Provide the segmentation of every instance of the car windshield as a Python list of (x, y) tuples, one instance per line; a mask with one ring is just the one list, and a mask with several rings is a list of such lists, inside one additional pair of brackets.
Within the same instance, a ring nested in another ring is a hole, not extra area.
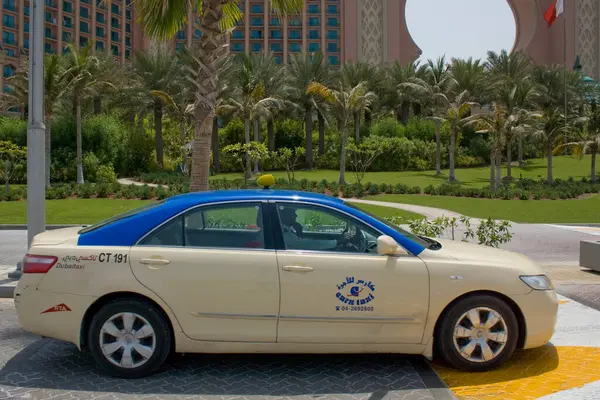
[(82, 234), (87, 233), (112, 223), (118, 221), (128, 218), (139, 213), (159, 206), (164, 203), (164, 199), (163, 201), (156, 202), (119, 214), (112, 217), (89, 226), (86, 226), (77, 233)]
[(365, 214), (382, 223), (409, 239), (417, 243), (426, 248), (431, 249), (440, 249), (440, 244), (433, 240), (416, 235), (410, 232), (405, 230), (398, 226), (362, 208), (356, 206), (348, 202), (344, 202), (344, 204), (350, 207), (360, 211)]

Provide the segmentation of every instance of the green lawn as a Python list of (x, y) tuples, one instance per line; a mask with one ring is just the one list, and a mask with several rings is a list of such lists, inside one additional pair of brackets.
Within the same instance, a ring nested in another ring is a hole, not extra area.
[(481, 218), (491, 217), (497, 219), (504, 219), (516, 222), (543, 223), (600, 223), (600, 195), (594, 195), (582, 199), (560, 200), (514, 200), (480, 199), (443, 196), (405, 195), (381, 195), (367, 197), (371, 200), (384, 201), (428, 206), (450, 210), (472, 217)]
[[(448, 170), (443, 170), (440, 177), (436, 176), (434, 171), (377, 172), (367, 172), (362, 182), (394, 184), (401, 183), (411, 186), (419, 186), (423, 188), (431, 184), (437, 186), (447, 181)], [(565, 179), (571, 176), (577, 179), (584, 177), (589, 177), (591, 157), (587, 156), (581, 161), (568, 156), (561, 156), (553, 158), (553, 170), (554, 178), (560, 178)], [(462, 185), (470, 187), (482, 187), (488, 185), (490, 173), (489, 167), (456, 169), (456, 177)], [(522, 177), (537, 179), (546, 177), (546, 159), (540, 159), (528, 160), (527, 165), (522, 168), (512, 167), (512, 177), (517, 178)], [(319, 181), (323, 179), (330, 181), (337, 181), (339, 177), (339, 171), (333, 170), (315, 170), (311, 171), (296, 171), (296, 180), (307, 179), (313, 181)], [(231, 179), (243, 179), (242, 174), (232, 173), (215, 175), (212, 179), (226, 178)], [(287, 178), (286, 171), (276, 171), (272, 174), (277, 178)], [(353, 172), (348, 168), (347, 173), (347, 181), (354, 182), (355, 178)], [(505, 164), (502, 169), (502, 176), (506, 175)]]
[[(67, 199), (63, 200), (46, 200), (46, 212), (47, 224), (89, 224), (97, 222), (123, 212), (145, 205), (152, 201), (146, 200), (102, 199)], [(26, 201), (4, 201), (0, 203), (0, 224), (26, 224)], [(382, 217), (389, 217), (396, 216), (406, 220), (423, 217), (421, 215), (402, 210), (385, 207), (366, 205), (358, 205), (366, 210)]]

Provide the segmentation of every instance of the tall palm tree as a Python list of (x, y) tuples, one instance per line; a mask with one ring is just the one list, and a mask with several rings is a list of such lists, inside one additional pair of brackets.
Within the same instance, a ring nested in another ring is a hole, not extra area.
[(405, 125), (408, 121), (410, 114), (410, 107), (411, 103), (415, 98), (415, 94), (410, 86), (404, 85), (414, 79), (423, 76), (426, 66), (419, 66), (419, 61), (412, 61), (405, 65), (400, 64), (397, 60), (387, 69), (388, 79), (388, 104), (393, 104), (396, 112), (396, 119)]
[(467, 99), (471, 96), (468, 91), (464, 90), (449, 100), (447, 96), (440, 96), (440, 98), (445, 99), (446, 104), (445, 109), (446, 109), (444, 117), (450, 128), (450, 138), (449, 161), (450, 170), (449, 173), (449, 181), (453, 183), (456, 179), (455, 174), (455, 162), (456, 138), (460, 130), (468, 120), (472, 107), (478, 104)]
[(309, 86), (308, 91), (312, 94), (318, 95), (331, 103), (338, 117), (342, 124), (342, 137), (340, 163), (340, 169), (339, 184), (345, 184), (345, 173), (347, 154), (347, 149), (350, 123), (351, 123), (357, 110), (363, 110), (375, 102), (377, 98), (376, 94), (368, 91), (368, 86), (366, 82), (362, 82), (352, 88), (344, 85), (342, 80), (337, 85), (337, 89), (331, 89), (322, 84), (315, 82)]
[(450, 73), (444, 57), (442, 56), (435, 61), (428, 59), (423, 77), (416, 76), (408, 79), (408, 81), (399, 85), (403, 89), (410, 89), (427, 109), (432, 118), (435, 122), (436, 138), (436, 175), (441, 176), (441, 123), (445, 120), (439, 115), (444, 111), (443, 107), (449, 103), (448, 98), (457, 83)]
[(520, 51), (517, 51), (509, 53), (505, 50), (503, 50), (499, 53), (492, 51), (488, 51), (485, 66), (491, 75), (497, 76), (510, 83), (517, 83), (529, 78), (530, 73), (533, 65), (531, 58), (526, 54)]
[[(173, 37), (186, 21), (189, 11), (196, 10), (200, 20), (197, 28), (203, 33), (198, 40), (199, 47), (202, 51), (197, 55), (198, 68), (193, 75), (196, 94), (196, 105), (194, 113), (195, 123), (195, 138), (193, 148), (193, 163), (190, 189), (193, 191), (208, 190), (208, 182), (210, 171), (210, 155), (213, 121), (217, 107), (218, 67), (217, 61), (227, 55), (226, 37), (243, 15), (236, 0), (175, 0), (171, 1), (161, 0), (141, 0), (136, 3), (142, 26), (149, 35), (164, 39)], [(301, 12), (303, 0), (270, 0), (271, 10), (286, 15)]]
[(76, 113), (76, 153), (77, 175), (77, 184), (84, 184), (82, 156), (82, 102), (88, 91), (101, 81), (105, 77), (96, 74), (100, 64), (99, 58), (91, 54), (91, 49), (92, 43), (90, 42), (87, 46), (80, 48), (72, 44), (67, 45), (69, 50), (65, 56), (65, 69), (64, 78), (66, 83), (70, 88), (72, 103)]
[(149, 52), (137, 52), (133, 61), (133, 67), (139, 83), (139, 89), (142, 95), (145, 95), (148, 106), (152, 111), (154, 118), (156, 161), (159, 169), (162, 169), (164, 164), (162, 131), (163, 115), (165, 106), (164, 97), (156, 94), (161, 93), (169, 93), (176, 80), (181, 74), (181, 70), (179, 66), (177, 58), (172, 55), (169, 51), (159, 48)]
[(327, 68), (323, 53), (318, 53), (310, 54), (306, 53), (301, 55), (293, 56), (289, 71), (290, 96), (289, 99), (300, 107), (304, 113), (305, 121), (306, 145), (306, 165), (308, 169), (312, 169), (313, 165), (313, 145), (312, 141), (313, 125), (313, 111), (318, 110), (320, 98), (314, 93), (308, 90), (311, 84), (315, 82), (323, 84), (327, 83)]
[(547, 159), (547, 184), (553, 184), (553, 152), (558, 140), (570, 132), (570, 128), (566, 121), (565, 116), (560, 107), (546, 107), (540, 114), (536, 114), (537, 121), (536, 129), (533, 133), (534, 138), (538, 140), (546, 155)]
[(487, 95), (487, 83), (485, 66), (479, 59), (473, 60), (472, 58), (462, 59), (453, 58), (450, 68), (450, 72), (456, 83), (456, 92), (461, 93), (467, 91), (469, 95), (469, 99), (474, 102), (483, 103), (490, 100)]

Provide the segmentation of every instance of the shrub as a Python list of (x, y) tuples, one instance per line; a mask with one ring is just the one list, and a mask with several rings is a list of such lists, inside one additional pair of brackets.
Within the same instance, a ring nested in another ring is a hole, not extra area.
[(0, 141), (8, 141), (13, 143), (19, 146), (27, 146), (27, 121), (19, 119), (12, 117), (0, 117)]
[(116, 181), (116, 175), (114, 170), (111, 164), (107, 165), (101, 165), (96, 172), (96, 182), (99, 183), (112, 183)]
[(405, 137), (405, 129), (403, 125), (394, 118), (389, 117), (381, 119), (374, 124), (370, 129), (370, 134), (375, 136), (392, 138), (393, 137)]

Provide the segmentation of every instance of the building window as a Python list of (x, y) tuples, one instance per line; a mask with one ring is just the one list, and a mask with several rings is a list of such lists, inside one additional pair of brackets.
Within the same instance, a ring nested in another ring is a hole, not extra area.
[(258, 13), (264, 13), (264, 8), (262, 4), (255, 4), (251, 5), (251, 13), (257, 14)]
[(48, 22), (52, 22), (53, 20), (52, 13), (50, 12), (45, 12), (45, 21)]
[(313, 42), (309, 43), (309, 52), (314, 53), (319, 51), (319, 43), (318, 43)]
[(15, 69), (16, 68), (11, 65), (5, 65), (3, 68), (3, 76), (6, 78), (11, 77), (14, 73)]
[(292, 52), (300, 52), (301, 50), (301, 45), (298, 43), (290, 43), (289, 48), (291, 53)]
[(31, 6), (28, 5), (24, 6), (24, 14), (25, 16), (29, 16), (30, 14), (30, 7)]
[(96, 36), (102, 38), (106, 37), (105, 36), (105, 32), (103, 27), (96, 27)]
[(339, 35), (337, 30), (328, 30), (327, 33), (327, 39), (336, 40), (337, 40)]
[(310, 30), (308, 35), (309, 39), (318, 39), (319, 37), (319, 31), (317, 30)]
[(80, 47), (84, 47), (88, 45), (88, 38), (84, 36), (80, 36)]
[(90, 4), (90, 0), (81, 0), (82, 3)]
[(193, 37), (194, 39), (196, 38), (200, 38), (202, 35), (202, 31), (199, 29), (195, 29)]
[(233, 52), (243, 52), (244, 50), (243, 44), (239, 43), (233, 43), (231, 46), (232, 53)]
[(275, 30), (271, 30), (271, 38), (276, 39), (281, 39), (282, 37), (282, 31), (279, 29), (273, 29)]
[(300, 19), (296, 18), (292, 18), (291, 20), (290, 18), (289, 25), (292, 26), (301, 26), (302, 24)]
[(327, 7), (327, 13), (330, 14), (338, 14), (338, 6), (334, 4), (329, 4)]
[(126, 10), (126, 18), (127, 20), (131, 20), (131, 12), (128, 8), (128, 10)]
[(73, 27), (72, 18), (70, 17), (65, 17), (67, 16), (63, 17), (63, 26), (68, 27), (66, 28), (71, 28)]
[(25, 36), (23, 45), (24, 49), (29, 49), (29, 39), (30, 38), (26, 37)]
[(180, 39), (182, 40), (186, 38), (186, 34), (185, 30), (179, 30), (176, 35), (176, 39)]
[(80, 22), (80, 32), (86, 33), (90, 32), (87, 30), (89, 29), (88, 24), (87, 22), (81, 21)]
[(54, 53), (54, 51), (51, 43), (46, 42), (45, 45), (45, 52), (48, 53)]
[(320, 21), (319, 17), (310, 17), (309, 20), (309, 26), (320, 26)]
[(14, 45), (16, 44), (15, 34), (12, 32), (4, 31), (2, 34), (2, 40), (3, 44)]
[(115, 28), (119, 28), (119, 22), (117, 18), (113, 17), (111, 19), (111, 26)]
[(271, 51), (274, 52), (281, 52), (282, 50), (282, 44), (280, 43), (271, 43)]
[(15, 57), (16, 55), (15, 51), (11, 49), (7, 49), (5, 53), (6, 53), (6, 56), (11, 57)]
[(128, 60), (131, 56), (131, 52), (130, 50), (126, 50), (125, 53), (127, 59), (128, 57)]
[(52, 38), (52, 32), (51, 28), (47, 27), (45, 29), (45, 37), (50, 38)]
[(276, 64), (281, 64), (282, 62), (282, 57), (280, 56), (274, 56), (274, 60)]
[(335, 43), (328, 43), (327, 46), (327, 51), (330, 52), (337, 52), (339, 51), (338, 44), (334, 42)]
[(62, 40), (65, 42), (72, 42), (72, 37), (71, 33), (62, 31)]
[(331, 17), (327, 19), (327, 25), (330, 26), (338, 26), (338, 18), (336, 17)]
[(289, 34), (289, 38), (292, 39), (301, 39), (301, 31), (299, 30), (290, 30)]
[(317, 4), (309, 4), (308, 7), (308, 13), (311, 14), (318, 14), (319, 12), (319, 5)]
[(254, 52), (258, 52), (262, 51), (263, 47), (262, 43), (258, 43), (254, 42), (256, 43), (252, 43), (251, 47), (251, 51)]
[(28, 32), (27, 33), (30, 31), (29, 22), (30, 21), (24, 21), (24, 32)]
[(185, 43), (176, 43), (176, 51), (180, 52), (184, 51), (185, 47)]
[(96, 21), (100, 23), (105, 23), (105, 14), (102, 12), (97, 12), (96, 15)]
[(16, 4), (15, 0), (3, 0), (3, 9), (11, 11), (16, 11)]
[(64, 1), (63, 4), (63, 10), (66, 12), (72, 13), (73, 11), (73, 5), (72, 3), (68, 1)]
[(262, 39), (263, 37), (263, 31), (261, 30), (252, 30), (251, 33), (251, 38), (254, 39)]
[(281, 23), (280, 18), (274, 17), (272, 19), (271, 17), (270, 25), (273, 26), (281, 26)]
[(114, 45), (112, 45), (111, 48), (113, 55), (118, 56), (119, 54), (119, 50), (118, 46)]
[(3, 18), (3, 24), (5, 27), (14, 28), (15, 28), (15, 17), (11, 15), (4, 15)]
[(251, 26), (263, 26), (263, 18), (259, 17), (255, 17), (251, 18)]
[(237, 29), (232, 32), (232, 38), (237, 39), (243, 39), (244, 37), (244, 31)]
[(85, 18), (89, 18), (89, 9), (87, 7), (81, 6), (80, 7), (80, 16)]
[(131, 39), (128, 35), (125, 40), (126, 47), (127, 46), (131, 46)]
[(99, 51), (104, 51), (104, 42), (100, 41), (97, 41), (95, 45), (96, 50)]
[(119, 40), (119, 33), (115, 31), (112, 31), (111, 34), (111, 40), (114, 41), (118, 42)]
[(106, 9), (105, 2), (102, 0), (96, 0), (97, 9), (98, 8), (102, 10), (105, 10)]
[(111, 8), (112, 13), (115, 14), (120, 14), (119, 5), (117, 4), (112, 3)]
[(131, 33), (131, 25), (130, 23), (126, 23), (126, 31), (127, 33)]
[(339, 57), (337, 56), (328, 56), (328, 61), (330, 65), (339, 65)]

